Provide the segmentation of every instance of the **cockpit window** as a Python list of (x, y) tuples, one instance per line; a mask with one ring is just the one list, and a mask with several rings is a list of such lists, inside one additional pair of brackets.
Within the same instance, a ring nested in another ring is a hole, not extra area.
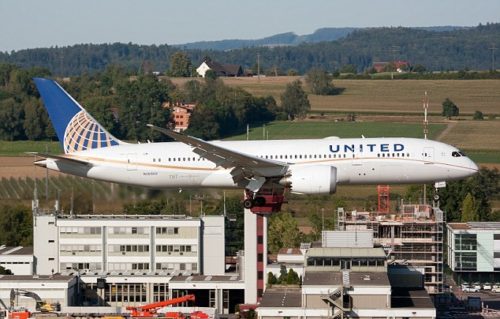
[(459, 152), (455, 151), (453, 153), (452, 151), (452, 156), (455, 157), (460, 157), (461, 155)]
[(460, 155), (465, 157), (466, 155), (464, 152), (460, 151), (459, 153)]

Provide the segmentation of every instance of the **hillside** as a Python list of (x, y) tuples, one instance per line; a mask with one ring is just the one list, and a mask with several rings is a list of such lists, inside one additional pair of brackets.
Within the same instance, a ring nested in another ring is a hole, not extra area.
[[(257, 55), (260, 54), (261, 70), (267, 72), (276, 71), (283, 74), (292, 69), (302, 74), (315, 66), (331, 71), (338, 70), (349, 64), (354, 65), (359, 72), (365, 71), (376, 61), (406, 60), (415, 65), (420, 64), (432, 71), (440, 71), (470, 69), (475, 70), (487, 70), (491, 68), (491, 46), (500, 47), (500, 24), (490, 24), (469, 28), (453, 29), (446, 31), (446, 27), (438, 30), (421, 28), (372, 28), (355, 30), (343, 38), (337, 40), (312, 43), (304, 43), (297, 45), (254, 47), (223, 51), (192, 49), (185, 50), (195, 67), (207, 56), (217, 61), (242, 65), (246, 70), (256, 66)], [(133, 72), (149, 69), (163, 72), (168, 69), (170, 56), (181, 49), (175, 46), (163, 45), (152, 45), (148, 46), (131, 44), (115, 43), (113, 44), (81, 44), (73, 46), (22, 50), (9, 53), (0, 53), (0, 62), (12, 63), (24, 67), (34, 66), (47, 68), (55, 75), (76, 75), (101, 71), (111, 64), (120, 65)], [(297, 38), (292, 32), (267, 39), (270, 43), (287, 39), (293, 42)], [(319, 41), (327, 39), (319, 29), (311, 37)]]
[[(180, 48), (185, 49), (213, 50), (222, 51), (254, 47), (266, 47), (289, 46), (294, 46), (305, 43), (313, 43), (335, 41), (345, 37), (349, 34), (356, 30), (361, 30), (364, 28), (357, 28), (349, 27), (339, 28), (332, 27), (328, 28), (321, 28), (310, 34), (298, 35), (292, 32), (282, 33), (259, 39), (230, 39), (214, 41), (201, 41), (175, 45)], [(428, 27), (414, 28), (416, 29), (439, 32), (459, 30), (465, 27), (451, 26), (437, 26), (435, 27)]]

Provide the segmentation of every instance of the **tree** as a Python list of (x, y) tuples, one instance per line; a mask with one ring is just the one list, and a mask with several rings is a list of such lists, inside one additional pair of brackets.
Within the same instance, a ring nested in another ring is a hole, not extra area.
[(357, 73), (357, 69), (355, 65), (351, 64), (345, 64), (347, 65), (343, 65), (339, 71), (340, 73), (344, 73), (355, 74)]
[(278, 283), (278, 278), (277, 280), (276, 276), (271, 272), (268, 273), (267, 284), (270, 286), (274, 285)]
[(313, 68), (307, 73), (305, 78), (306, 82), (310, 89), (313, 94), (322, 95), (331, 95), (335, 94), (335, 89), (332, 83), (333, 77), (324, 70), (317, 68)]
[(440, 189), (439, 191), (441, 207), (447, 214), (447, 221), (461, 221), (460, 211), (462, 210), (461, 204), (469, 192), (473, 197), (475, 213), (478, 221), (484, 221), (493, 220), (491, 209), (491, 201), (499, 198), (500, 194), (500, 175), (498, 169), (481, 168), (477, 174), (465, 180), (454, 181), (448, 182), (446, 188)]
[(277, 253), (279, 249), (285, 247), (290, 248), (297, 247), (300, 242), (300, 234), (297, 222), (295, 218), (288, 212), (282, 212), (282, 213), (273, 215), (269, 220), (268, 243), (269, 250), (273, 253)]
[(24, 109), (21, 104), (16, 102), (13, 98), (9, 98), (0, 102), (0, 139), (13, 141), (14, 140), (25, 139), (24, 126), (23, 128), (24, 120)]
[(122, 137), (131, 140), (162, 140), (166, 138), (163, 135), (148, 128), (146, 124), (150, 123), (159, 127), (166, 127), (170, 120), (170, 110), (163, 108), (163, 103), (170, 100), (169, 93), (174, 91), (174, 86), (171, 82), (159, 81), (158, 78), (152, 75), (143, 75), (138, 77), (136, 81), (123, 83), (117, 87), (117, 102), (120, 107), (120, 116)]
[(168, 74), (173, 77), (190, 77), (192, 74), (192, 64), (190, 59), (185, 52), (178, 51), (171, 55), (170, 60), (170, 68)]
[(290, 268), (287, 274), (286, 284), (291, 285), (296, 285), (300, 284), (300, 279), (298, 275), (294, 270)]
[(37, 102), (30, 99), (24, 106), (24, 114), (25, 114), (23, 126), (26, 137), (30, 140), (40, 140), (46, 138), (46, 129), (49, 121), (45, 109)]
[(281, 96), (281, 105), (290, 120), (297, 118), (303, 118), (310, 109), (310, 103), (307, 95), (303, 89), (300, 79), (286, 85), (285, 92)]
[(280, 267), (280, 274), (278, 279), (278, 283), (281, 284), (286, 284), (287, 279), (288, 275), (287, 270), (285, 265), (281, 264)]
[(413, 66), (412, 71), (416, 73), (423, 74), (423, 73), (427, 71), (426, 70), (425, 66), (424, 66), (421, 64), (415, 64), (417, 65)]
[(467, 194), (465, 198), (462, 203), (461, 221), (464, 222), (474, 221), (477, 220), (476, 215), (474, 211), (474, 201), (473, 197), (471, 193), (467, 193)]
[(14, 206), (8, 205), (2, 205), (0, 208), (0, 229), (2, 230), (0, 233), (0, 243), (10, 246), (28, 246), (32, 245), (32, 217), (30, 207), (19, 205)]
[(443, 100), (442, 107), (442, 115), (448, 118), (449, 119), (454, 116), (458, 116), (459, 114), (459, 109), (457, 105), (452, 101), (448, 98), (446, 98), (444, 102)]
[(13, 275), (12, 271), (9, 269), (7, 269), (2, 266), (0, 266), (0, 275)]
[(484, 116), (482, 112), (480, 111), (475, 111), (474, 116), (473, 114), (473, 119), (476, 120), (484, 120)]

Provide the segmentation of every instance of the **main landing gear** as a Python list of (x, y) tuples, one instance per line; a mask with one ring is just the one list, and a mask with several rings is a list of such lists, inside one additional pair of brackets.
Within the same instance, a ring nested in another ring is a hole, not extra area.
[(244, 209), (250, 209), (251, 213), (262, 214), (269, 214), (279, 212), (281, 211), (281, 207), (285, 200), (285, 188), (278, 188), (276, 189), (262, 189), (255, 193), (249, 190), (245, 190), (245, 197), (243, 203)]

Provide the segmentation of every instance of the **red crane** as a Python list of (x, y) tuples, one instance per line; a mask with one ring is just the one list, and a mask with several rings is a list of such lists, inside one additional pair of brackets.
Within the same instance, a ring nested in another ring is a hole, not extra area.
[(131, 317), (140, 317), (144, 318), (155, 317), (157, 313), (158, 309), (171, 305), (177, 304), (188, 301), (195, 301), (195, 295), (185, 295), (185, 296), (158, 302), (144, 305), (135, 307), (136, 306), (129, 306), (125, 308), (130, 311)]

